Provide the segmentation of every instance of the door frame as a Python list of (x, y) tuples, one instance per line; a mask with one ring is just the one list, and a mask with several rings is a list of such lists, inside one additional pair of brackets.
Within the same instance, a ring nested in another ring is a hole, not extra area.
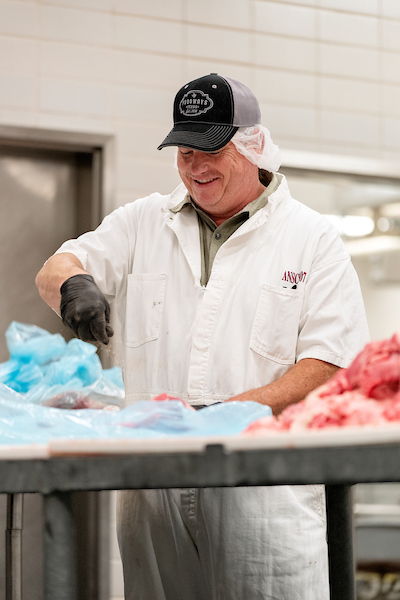
[(102, 199), (99, 203), (100, 211), (97, 215), (97, 221), (101, 219), (115, 208), (115, 137), (110, 134), (102, 134), (74, 131), (67, 131), (16, 126), (0, 125), (0, 143), (4, 145), (21, 146), (25, 148), (43, 149), (87, 153), (93, 153), (93, 162), (95, 181), (95, 193)]
[[(85, 224), (87, 229), (96, 227), (105, 215), (114, 210), (115, 186), (114, 180), (115, 150), (114, 138), (112, 135), (0, 125), (0, 145), (40, 150), (49, 150), (88, 154), (92, 154), (90, 187), (91, 195), (90, 217)], [(85, 553), (87, 566), (78, 583), (79, 589), (79, 600), (109, 600), (110, 592), (110, 514), (111, 504), (110, 491), (101, 492), (84, 492), (78, 494), (74, 509), (78, 525), (78, 535), (84, 535), (84, 540), (77, 552)]]

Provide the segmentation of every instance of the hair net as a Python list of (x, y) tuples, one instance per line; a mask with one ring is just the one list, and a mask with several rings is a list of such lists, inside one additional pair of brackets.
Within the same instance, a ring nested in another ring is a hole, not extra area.
[(279, 147), (273, 143), (268, 129), (259, 124), (249, 127), (241, 127), (232, 138), (232, 141), (239, 152), (252, 163), (256, 165), (260, 168), (272, 172), (278, 171), (281, 164), (281, 160)]
[[(269, 172), (274, 172), (278, 171), (281, 164), (281, 159), (279, 147), (273, 143), (269, 130), (262, 125), (258, 124), (250, 127), (240, 127), (231, 140), (239, 152), (252, 163), (256, 165), (261, 169), (265, 169)], [(174, 159), (174, 166), (177, 170), (177, 164), (178, 148), (175, 148)]]

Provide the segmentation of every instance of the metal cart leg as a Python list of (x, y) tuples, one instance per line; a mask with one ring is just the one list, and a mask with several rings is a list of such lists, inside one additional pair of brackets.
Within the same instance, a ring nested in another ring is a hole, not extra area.
[(57, 493), (44, 496), (44, 600), (77, 600), (77, 583), (76, 530), (72, 510), (72, 501), (73, 493), (69, 492)]
[(23, 512), (23, 493), (7, 494), (7, 519), (6, 542), (6, 600), (22, 600), (22, 534)]
[(353, 533), (352, 510), (351, 486), (341, 485), (326, 485), (326, 492), (327, 522), (327, 533), (329, 560), (330, 596), (331, 600), (355, 600), (355, 581), (354, 574), (355, 568), (353, 550)]

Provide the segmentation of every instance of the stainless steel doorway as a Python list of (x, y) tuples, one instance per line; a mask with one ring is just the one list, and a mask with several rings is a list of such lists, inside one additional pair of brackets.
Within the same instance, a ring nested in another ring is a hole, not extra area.
[[(64, 241), (94, 227), (100, 222), (101, 210), (102, 148), (68, 148), (52, 145), (17, 142), (0, 138), (0, 362), (6, 361), (9, 357), (4, 334), (11, 321), (35, 324), (53, 333), (59, 332), (68, 340), (71, 334), (63, 325), (60, 319), (40, 298), (34, 282), (36, 274), (45, 261)], [(79, 599), (102, 600), (108, 598), (108, 496), (92, 492), (78, 494), (74, 510), (80, 521), (78, 551)], [(22, 543), (22, 600), (41, 600), (43, 596), (42, 565), (42, 508), (41, 497), (35, 494), (26, 494), (24, 500)], [(5, 560), (4, 535), (0, 547), (0, 599), (5, 598), (4, 564)], [(6, 496), (0, 496), (0, 530), (6, 530)]]
[(92, 199), (94, 190), (92, 169), (97, 157), (90, 153), (43, 150), (6, 146), (0, 142), (0, 297), (0, 363), (8, 359), (8, 353), (5, 343), (4, 333), (12, 320), (35, 324), (50, 331), (69, 336), (69, 332), (63, 326), (59, 318), (43, 302), (38, 295), (34, 281), (36, 274), (47, 258), (66, 240), (90, 228), (100, 213), (100, 198)]

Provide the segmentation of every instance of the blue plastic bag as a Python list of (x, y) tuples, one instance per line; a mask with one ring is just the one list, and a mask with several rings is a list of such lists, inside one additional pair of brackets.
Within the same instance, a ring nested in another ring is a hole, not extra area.
[[(170, 400), (161, 402), (147, 401), (141, 401), (127, 407), (113, 416), (113, 422), (118, 430), (118, 436), (151, 437), (178, 435), (184, 436), (203, 435), (226, 435), (239, 434), (252, 423), (262, 417), (271, 416), (272, 412), (269, 407), (256, 402), (237, 402), (217, 403), (196, 411), (189, 409), (179, 400)], [(130, 429), (132, 433), (126, 432)]]
[(61, 358), (65, 352), (67, 344), (63, 337), (59, 334), (51, 334), (45, 330), (33, 325), (29, 325), (13, 321), (10, 325), (5, 333), (7, 345), (11, 358), (23, 362), (33, 362), (39, 365), (45, 364), (53, 360), (57, 360)]
[[(55, 406), (69, 406), (74, 409), (74, 399), (78, 406), (85, 405), (98, 408), (108, 405), (123, 406), (125, 396), (121, 370), (119, 367), (114, 367), (111, 373), (103, 369), (95, 346), (77, 339), (72, 339), (67, 343), (60, 334), (52, 334), (34, 325), (12, 322), (6, 332), (6, 340), (10, 355), (10, 360), (0, 365), (0, 397), (5, 397), (5, 386), (17, 394), (19, 402), (42, 404), (51, 404), (51, 400), (55, 398)], [(79, 392), (79, 396), (72, 394), (70, 392)]]
[(198, 411), (187, 409), (182, 402), (175, 400), (161, 402), (149, 401), (140, 401), (117, 412), (105, 410), (61, 410), (34, 404), (16, 402), (0, 398), (0, 444), (45, 443), (53, 439), (121, 439), (134, 438), (138, 439), (219, 435), (230, 435), (239, 434), (253, 422), (263, 417), (272, 415), (270, 408), (254, 402), (233, 402), (216, 404)]

